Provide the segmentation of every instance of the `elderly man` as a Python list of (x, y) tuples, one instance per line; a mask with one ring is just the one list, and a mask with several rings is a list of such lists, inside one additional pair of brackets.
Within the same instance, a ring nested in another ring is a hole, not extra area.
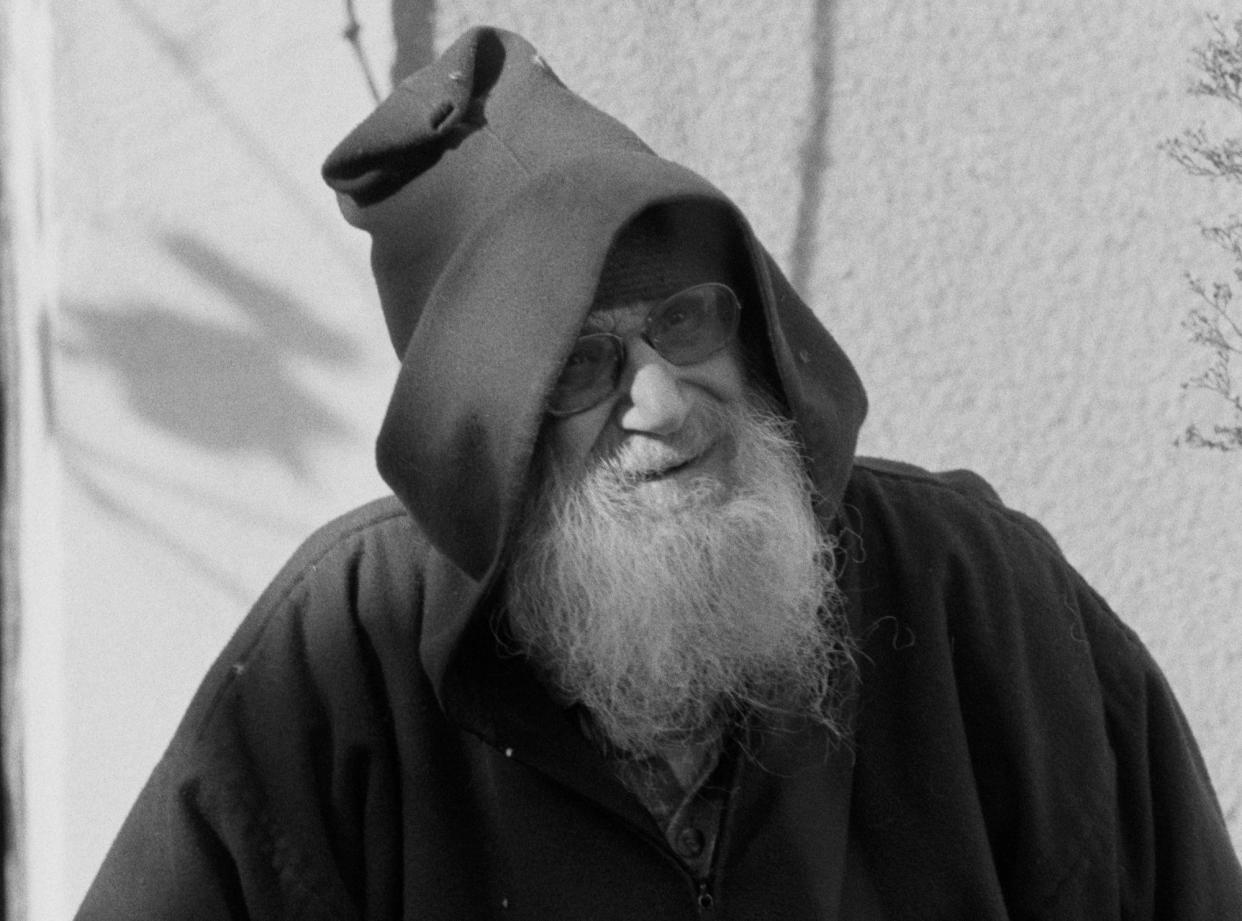
[(1143, 646), (1067, 564), (1048, 535), (968, 473), (940, 475), (853, 456), (866, 399), (847, 359), (782, 277), (731, 202), (699, 177), (656, 156), (625, 128), (568, 92), (526, 42), (502, 31), (474, 30), (402, 86), (337, 148), (324, 167), (349, 220), (371, 233), (374, 274), (401, 368), (379, 443), (379, 464), (394, 493), (314, 535), (259, 602), (213, 669), (119, 836), (82, 909), (81, 919), (971, 919), (1215, 919), (1242, 916), (1242, 881), (1220, 811), (1184, 718)]

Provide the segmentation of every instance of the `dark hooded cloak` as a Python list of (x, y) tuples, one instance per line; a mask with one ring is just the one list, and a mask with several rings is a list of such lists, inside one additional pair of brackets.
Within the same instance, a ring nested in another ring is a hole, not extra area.
[[(377, 448), (379, 468), (395, 494), (328, 525), (305, 544), (252, 610), (209, 674), (107, 858), (79, 916), (83, 919), (692, 919), (1213, 919), (1242, 916), (1242, 882), (1218, 805), (1185, 719), (1144, 647), (1065, 561), (1049, 536), (970, 473), (936, 474), (853, 456), (866, 399), (849, 361), (783, 277), (732, 202), (700, 177), (657, 156), (625, 128), (566, 89), (527, 43), (508, 32), (471, 30), (433, 64), (409, 78), (331, 154), (323, 170), (349, 220), (369, 232), (380, 299), (401, 367)], [(840, 578), (859, 651), (851, 744), (834, 746), (814, 728), (759, 732), (733, 778), (721, 844), (709, 878), (690, 875), (642, 807), (520, 659), (498, 650), (491, 628), (509, 543), (522, 506), (546, 396), (591, 303), (609, 245), (635, 217), (658, 208), (709, 219), (729, 236), (744, 286), (745, 342), (759, 351), (803, 443), (824, 524), (841, 539)]]

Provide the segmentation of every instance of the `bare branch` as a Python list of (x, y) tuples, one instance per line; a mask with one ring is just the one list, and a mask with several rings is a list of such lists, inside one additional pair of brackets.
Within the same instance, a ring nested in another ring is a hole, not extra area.
[(1201, 76), (1190, 88), (1193, 94), (1219, 98), (1242, 109), (1242, 18), (1233, 23), (1233, 36), (1229, 35), (1218, 16), (1209, 16), (1214, 34), (1206, 44), (1195, 50), (1193, 60)]
[(362, 27), (356, 15), (354, 0), (345, 0), (347, 23), (341, 34), (352, 47), (371, 95), (377, 104), (380, 100), (380, 94), (367, 56), (360, 39)]
[[(1192, 423), (1176, 443), (1224, 451), (1242, 449), (1242, 388), (1235, 373), (1242, 365), (1242, 322), (1234, 314), (1234, 291), (1230, 284), (1218, 281), (1210, 283), (1187, 274), (1187, 284), (1198, 300), (1182, 321), (1191, 342), (1208, 350), (1207, 368), (1182, 383), (1184, 389), (1205, 391), (1220, 399), (1232, 420), (1211, 426), (1208, 431)], [(1202, 47), (1195, 50), (1194, 59), (1200, 77), (1190, 89), (1193, 94), (1218, 98), (1242, 113), (1242, 19), (1234, 23), (1232, 34), (1228, 33), (1218, 17), (1210, 17), (1213, 33)], [(1187, 130), (1181, 136), (1160, 145), (1165, 152), (1192, 175), (1242, 183), (1242, 138), (1213, 139), (1202, 128)], [(1235, 215), (1222, 223), (1200, 226), (1203, 237), (1224, 250), (1233, 262), (1232, 275), (1242, 286), (1242, 217)]]
[(1217, 141), (1211, 140), (1203, 128), (1186, 130), (1181, 137), (1166, 141), (1160, 147), (1192, 175), (1213, 178), (1218, 178), (1242, 183), (1242, 138), (1227, 138)]

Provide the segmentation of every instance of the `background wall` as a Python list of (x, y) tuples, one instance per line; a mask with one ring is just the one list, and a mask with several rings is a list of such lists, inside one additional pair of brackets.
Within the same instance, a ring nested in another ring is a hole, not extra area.
[[(738, 200), (772, 250), (857, 363), (873, 400), (862, 448), (934, 467), (973, 466), (1012, 504), (1044, 520), (1074, 562), (1146, 640), (1167, 671), (1198, 734), (1237, 842), (1242, 840), (1242, 636), (1232, 623), (1242, 611), (1242, 458), (1173, 447), (1174, 437), (1201, 412), (1178, 388), (1203, 363), (1178, 324), (1191, 302), (1182, 272), (1223, 273), (1195, 226), (1238, 209), (1237, 192), (1185, 176), (1157, 150), (1158, 141), (1218, 115), (1186, 94), (1190, 49), (1207, 36), (1203, 11), (1226, 12), (1220, 0), (865, 0), (731, 0), (509, 0), (359, 0), (364, 45), (378, 83), (426, 61), (468, 25), (486, 21), (525, 33), (569, 85), (629, 123), (659, 151), (704, 173)], [(38, 917), (63, 917), (77, 902), (209, 662), (273, 572), (314, 526), (384, 489), (372, 470), (371, 447), (395, 369), (369, 280), (364, 239), (342, 222), (317, 173), (323, 155), (373, 106), (360, 65), (342, 36), (345, 4), (226, 0), (53, 0), (60, 308), (55, 328), (55, 416), (62, 454), (63, 662), (43, 677), (66, 699), (64, 758), (41, 765), (63, 790), (64, 851), (33, 870), (44, 881)]]

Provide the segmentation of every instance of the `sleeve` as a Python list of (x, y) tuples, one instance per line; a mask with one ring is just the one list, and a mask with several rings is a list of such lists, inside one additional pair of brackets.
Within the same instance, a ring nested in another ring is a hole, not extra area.
[(1115, 851), (1121, 918), (1159, 921), (1205, 921), (1209, 919), (1242, 918), (1242, 871), (1197, 742), (1166, 678), (1137, 637), (1096, 596), (1091, 599), (1100, 615), (1095, 624), (1086, 620), (1103, 693), (1106, 724), (1116, 764), (1117, 830)]
[(177, 919), (185, 921), (261, 918), (254, 908), (273, 902), (271, 874), (264, 871), (260, 848), (247, 840), (246, 817), (238, 812), (210, 815), (201, 800), (202, 784), (178, 782), (175, 769), (162, 762), (153, 774), (125, 822), (76, 917), (81, 921), (116, 921), (136, 919)]
[[(315, 685), (299, 634), (300, 613), (270, 618), (262, 643), (249, 650), (234, 640), (205, 680), (164, 757), (156, 767), (119, 832), (76, 917), (80, 921), (225, 921), (293, 919), (348, 919), (356, 917), (344, 868), (336, 861), (342, 824), (359, 810), (346, 796), (333, 796), (339, 756), (334, 746), (327, 746), (322, 688)], [(250, 620), (239, 634), (249, 633)]]
[[(974, 917), (1019, 917), (1036, 921), (1197, 921), (1242, 918), (1242, 872), (1197, 743), (1165, 677), (1143, 644), (1064, 558), (1045, 529), (1003, 506), (976, 476), (939, 476), (873, 463), (856, 474), (851, 529), (866, 540), (855, 591), (858, 610), (867, 610), (862, 709), (855, 805), (886, 897), (914, 917), (967, 917), (958, 906), (971, 905)], [(989, 860), (995, 879), (980, 869)]]
[(172, 741), (124, 823), (78, 913), (77, 921), (223, 921), (296, 919), (346, 921), (357, 917), (371, 875), (387, 878), (398, 850), (392, 826), (398, 801), (384, 671), (377, 662), (377, 645), (403, 663), (413, 654), (391, 630), (381, 633), (385, 617), (404, 626), (414, 605), (409, 530), (401, 515), (385, 512), (386, 506), (336, 521), (306, 542), (247, 616), (202, 683)]
[[(1004, 514), (1052, 550), (1069, 575), (1099, 682), (1105, 727), (1115, 765), (1117, 830), (1114, 848), (1120, 916), (1124, 920), (1181, 921), (1242, 918), (1242, 872), (1225, 820), (1194, 735), (1167, 679), (1138, 636), (1063, 558), (1052, 536), (1036, 521), (1004, 506)], [(987, 483), (969, 471), (951, 471), (937, 476), (960, 491), (973, 492), (1003, 508), (1000, 499)], [(1064, 917), (1054, 911), (1048, 918)]]

